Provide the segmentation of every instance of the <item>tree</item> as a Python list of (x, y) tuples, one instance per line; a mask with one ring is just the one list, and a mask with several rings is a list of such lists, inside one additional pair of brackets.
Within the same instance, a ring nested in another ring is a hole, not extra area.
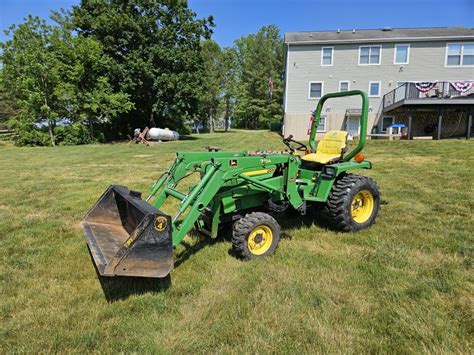
[(209, 124), (208, 125), (210, 133), (214, 131), (214, 121), (217, 116), (221, 97), (223, 90), (225, 70), (223, 63), (223, 58), (221, 50), (218, 44), (212, 40), (207, 40), (202, 43), (201, 55), (203, 59), (204, 73), (202, 81), (202, 91), (199, 100), (199, 107), (200, 105), (199, 115), (201, 118), (201, 122)]
[(0, 129), (6, 129), (8, 120), (15, 116), (17, 114), (18, 108), (12, 95), (11, 94), (10, 90), (8, 90), (4, 82), (3, 77), (3, 73), (0, 69)]
[(196, 19), (195, 13), (189, 9), (185, 0), (170, 0), (166, 1), (150, 0), (82, 0), (80, 5), (72, 7), (72, 22), (76, 31), (85, 38), (93, 38), (101, 43), (105, 54), (111, 59), (109, 65), (104, 74), (115, 91), (123, 91), (129, 95), (134, 107), (128, 115), (122, 115), (118, 129), (127, 132), (138, 126), (150, 125), (154, 126), (158, 125), (183, 130), (185, 120), (197, 115), (198, 103), (202, 85), (203, 66), (200, 51), (200, 42), (202, 38), (209, 38), (211, 34), (212, 18), (204, 19)]
[(242, 127), (254, 129), (268, 127), (269, 123), (277, 121), (281, 118), (281, 107), (283, 88), (280, 76), (283, 68), (283, 42), (279, 34), (279, 29), (273, 25), (262, 27), (257, 34), (252, 34), (235, 41), (237, 72), (238, 81), (236, 91), (235, 119), (237, 124)]
[(12, 26), (7, 33), (13, 34), (13, 39), (2, 44), (3, 52), (1, 56), (3, 84), (9, 88), (19, 108), (18, 113), (12, 122), (13, 127), (20, 130), (29, 128), (33, 122), (41, 122), (47, 125), (50, 139), (50, 145), (55, 145), (54, 129), (56, 125), (56, 121), (61, 117), (62, 107), (56, 91), (58, 84), (61, 79), (55, 69), (58, 65), (58, 61), (50, 44), (50, 38), (53, 28), (37, 17), (29, 16), (24, 23), (17, 26)]
[(230, 124), (230, 120), (233, 115), (234, 108), (235, 104), (236, 88), (237, 82), (237, 57), (235, 48), (224, 48), (222, 55), (222, 62), (224, 70), (223, 85), (223, 90), (221, 104), (224, 115), (225, 123), (225, 130), (228, 131)]
[[(99, 43), (91, 38), (85, 38), (73, 34), (66, 18), (55, 12), (52, 17), (60, 25), (52, 27), (36, 17), (28, 17), (24, 23), (10, 29), (13, 39), (3, 44), (2, 65), (2, 87), (11, 89), (11, 96), (19, 108), (17, 112), (10, 120), (10, 124), (21, 135), (30, 133), (38, 125), (47, 125), (49, 134), (49, 144), (56, 145), (55, 129), (58, 121), (64, 119), (80, 123), (87, 120), (92, 138), (94, 124), (108, 122), (118, 115), (131, 109), (132, 105), (125, 93), (114, 91), (105, 76), (99, 76), (109, 65)], [(40, 144), (45, 142), (34, 142)]]
[(77, 122), (87, 122), (90, 130), (91, 137), (94, 137), (94, 125), (109, 123), (120, 114), (128, 112), (133, 108), (133, 103), (129, 99), (129, 95), (121, 91), (114, 91), (105, 73), (110, 65), (110, 59), (103, 52), (101, 44), (92, 38), (74, 35), (72, 31), (70, 18), (65, 14), (55, 12), (52, 17), (59, 25), (52, 34), (51, 43), (61, 55), (60, 76), (68, 79), (61, 82), (58, 89), (68, 112), (68, 118)]

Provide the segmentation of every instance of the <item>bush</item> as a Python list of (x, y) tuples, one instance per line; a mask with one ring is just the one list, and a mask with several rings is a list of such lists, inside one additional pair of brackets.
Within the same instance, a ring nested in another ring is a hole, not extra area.
[(14, 139), (17, 146), (50, 146), (51, 144), (50, 138), (48, 132), (38, 128), (32, 127), (22, 127), (16, 131), (17, 134)]
[(282, 125), (280, 121), (278, 122), (271, 122), (269, 126), (270, 130), (270, 131), (275, 132), (281, 132)]
[(67, 126), (57, 127), (55, 131), (56, 135), (56, 140), (57, 144), (70, 146), (74, 145), (78, 145), (96, 143), (103, 140), (101, 137), (93, 137), (91, 136), (89, 128), (79, 123), (74, 123)]
[[(96, 135), (92, 138), (88, 127), (79, 123), (75, 123), (65, 126), (59, 126), (54, 129), (55, 139), (55, 143), (59, 145), (65, 145), (69, 146), (96, 143), (104, 141), (103, 133), (98, 131)], [(14, 139), (17, 146), (51, 146), (49, 134), (46, 127), (42, 128), (38, 128), (33, 126), (25, 126), (21, 127), (16, 127)]]

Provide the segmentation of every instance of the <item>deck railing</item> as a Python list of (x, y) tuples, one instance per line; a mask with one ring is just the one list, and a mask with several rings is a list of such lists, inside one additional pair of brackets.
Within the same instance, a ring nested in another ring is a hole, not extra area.
[(428, 91), (424, 92), (419, 90), (414, 82), (406, 82), (383, 96), (383, 107), (384, 109), (403, 100), (410, 99), (450, 99), (474, 95), (474, 84), (465, 92), (461, 92), (455, 89), (451, 82), (445, 81), (441, 81), (435, 83)]

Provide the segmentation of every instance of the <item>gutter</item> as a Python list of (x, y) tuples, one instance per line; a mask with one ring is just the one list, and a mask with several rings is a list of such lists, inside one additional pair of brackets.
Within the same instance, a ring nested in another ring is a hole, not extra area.
[(424, 42), (441, 41), (464, 40), (474, 40), (474, 36), (470, 35), (465, 36), (455, 36), (433, 37), (409, 37), (387, 38), (378, 38), (356, 39), (325, 40), (321, 40), (295, 41), (286, 41), (285, 39), (285, 44), (325, 44), (335, 44), (368, 43), (366, 42), (375, 43), (390, 43), (395, 42), (399, 43), (403, 42)]

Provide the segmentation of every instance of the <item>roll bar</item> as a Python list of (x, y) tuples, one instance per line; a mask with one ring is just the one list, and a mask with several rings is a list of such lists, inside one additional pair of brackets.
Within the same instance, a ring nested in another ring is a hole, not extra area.
[(351, 91), (331, 93), (327, 94), (320, 98), (318, 104), (314, 113), (314, 119), (312, 123), (310, 135), (309, 140), (309, 144), (312, 152), (315, 153), (316, 151), (316, 132), (318, 127), (323, 106), (326, 100), (333, 98), (360, 95), (362, 99), (362, 109), (360, 121), (360, 135), (358, 145), (351, 151), (347, 153), (343, 156), (343, 161), (348, 161), (351, 159), (364, 148), (366, 141), (367, 130), (368, 112), (368, 99), (367, 95), (364, 91), (358, 90), (349, 90)]

